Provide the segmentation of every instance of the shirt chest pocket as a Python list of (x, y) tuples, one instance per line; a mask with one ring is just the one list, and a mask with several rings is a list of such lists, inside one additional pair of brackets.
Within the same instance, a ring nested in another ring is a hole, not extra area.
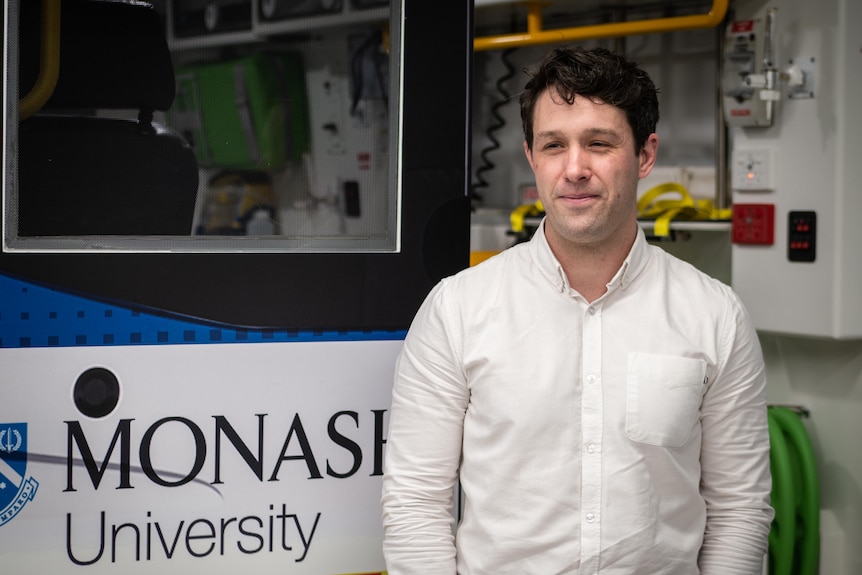
[(706, 362), (701, 359), (630, 352), (627, 377), (626, 416), (626, 433), (632, 441), (665, 447), (680, 447), (688, 441), (697, 420), (706, 377)]

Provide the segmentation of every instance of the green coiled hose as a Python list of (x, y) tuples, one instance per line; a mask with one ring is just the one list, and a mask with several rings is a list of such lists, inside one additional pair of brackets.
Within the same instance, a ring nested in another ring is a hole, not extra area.
[(772, 504), (775, 510), (775, 517), (769, 537), (769, 575), (816, 575), (819, 561), (819, 485), (813, 451), (808, 433), (799, 416), (785, 407), (769, 406), (768, 411), (769, 434), (771, 443), (770, 458), (773, 479)]

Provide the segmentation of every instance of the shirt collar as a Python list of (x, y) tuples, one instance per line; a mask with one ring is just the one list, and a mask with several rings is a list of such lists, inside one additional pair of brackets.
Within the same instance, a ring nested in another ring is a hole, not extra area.
[[(544, 218), (531, 239), (531, 250), (533, 258), (541, 272), (551, 284), (555, 286), (560, 292), (566, 292), (570, 288), (567, 277), (561, 265), (553, 253), (547, 241), (544, 230), (546, 221)], [(635, 240), (630, 251), (618, 271), (607, 285), (609, 292), (618, 286), (624, 290), (628, 287), (646, 266), (649, 255), (649, 247), (643, 230), (639, 227)]]

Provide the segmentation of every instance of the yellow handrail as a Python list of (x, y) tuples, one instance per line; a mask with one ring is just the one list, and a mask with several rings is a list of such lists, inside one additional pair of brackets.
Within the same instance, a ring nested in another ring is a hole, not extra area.
[(565, 43), (581, 40), (618, 37), (641, 34), (669, 32), (683, 30), (712, 28), (720, 24), (728, 10), (729, 0), (713, 0), (712, 6), (708, 13), (702, 14), (660, 18), (626, 22), (616, 22), (594, 25), (548, 30), (542, 29), (542, 9), (546, 2), (532, 1), (528, 2), (527, 32), (474, 38), (474, 51), (497, 49), (555, 43)]
[(42, 0), (42, 12), (39, 74), (33, 87), (28, 94), (19, 101), (19, 120), (24, 120), (41, 109), (50, 98), (56, 86), (59, 75), (60, 55), (60, 0)]

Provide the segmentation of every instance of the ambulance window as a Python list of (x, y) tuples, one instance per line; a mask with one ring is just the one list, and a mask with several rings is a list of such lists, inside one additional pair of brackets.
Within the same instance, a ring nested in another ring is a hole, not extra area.
[[(122, 2), (64, 2), (56, 14), (39, 2), (21, 1), (8, 3), (6, 61), (18, 61), (5, 80), (3, 250), (9, 252), (125, 251), (144, 252), (398, 252), (400, 248), (401, 27), (401, 2), (384, 0), (248, 0), (154, 1), (151, 6)], [(62, 22), (62, 41), (53, 35), (58, 21)]]

